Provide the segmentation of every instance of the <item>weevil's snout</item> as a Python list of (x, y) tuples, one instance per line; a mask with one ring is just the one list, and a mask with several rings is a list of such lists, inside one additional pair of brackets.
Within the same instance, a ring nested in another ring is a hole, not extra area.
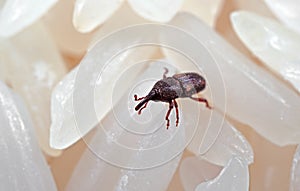
[(145, 104), (147, 104), (145, 103), (149, 101), (144, 100), (142, 101), (135, 107), (135, 111), (137, 111)]
[(134, 95), (134, 100), (136, 101), (140, 101), (140, 102), (135, 108), (136, 112), (137, 111), (145, 104), (147, 104), (148, 100), (149, 102), (148, 96), (139, 98), (138, 99), (137, 95)]
[(137, 111), (139, 110), (139, 114), (141, 111), (141, 107), (142, 109), (146, 107), (147, 103), (153, 98), (155, 94), (152, 93), (154, 92), (150, 92), (146, 97), (137, 98), (137, 95), (134, 95), (135, 102), (136, 101), (140, 101), (141, 99), (141, 101), (135, 108), (136, 112)]
[(142, 111), (142, 110), (146, 108), (149, 101), (149, 100), (146, 96), (135, 108), (136, 112), (137, 110), (139, 115), (140, 115)]

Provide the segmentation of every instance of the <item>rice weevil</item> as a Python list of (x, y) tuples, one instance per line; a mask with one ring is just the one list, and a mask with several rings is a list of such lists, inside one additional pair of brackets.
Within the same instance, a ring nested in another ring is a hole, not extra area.
[(168, 70), (166, 67), (163, 75), (163, 79), (156, 82), (151, 90), (147, 96), (139, 98), (134, 94), (134, 101), (141, 101), (135, 108), (136, 112), (137, 110), (139, 115), (141, 112), (147, 105), (150, 100), (157, 102), (162, 101), (160, 102), (165, 102), (169, 103), (169, 108), (166, 114), (165, 119), (167, 122), (166, 126), (167, 130), (170, 124), (169, 119), (170, 113), (175, 106), (176, 113), (176, 126), (178, 126), (179, 120), (178, 105), (175, 99), (180, 98), (189, 98), (196, 101), (205, 103), (207, 108), (212, 109), (208, 102), (205, 98), (196, 98), (191, 96), (198, 93), (204, 89), (206, 85), (205, 79), (200, 75), (196, 73), (188, 72), (190, 73), (182, 73), (176, 74), (171, 77), (167, 77)]

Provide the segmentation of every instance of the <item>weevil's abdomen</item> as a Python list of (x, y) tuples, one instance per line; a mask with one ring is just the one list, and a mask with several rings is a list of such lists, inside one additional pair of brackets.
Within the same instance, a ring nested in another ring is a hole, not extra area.
[(185, 94), (180, 97), (189, 97), (201, 91), (205, 88), (206, 84), (206, 82), (204, 78), (198, 74), (196, 73), (179, 73), (181, 74), (177, 74), (173, 75), (173, 78), (177, 79), (180, 83), (184, 93)]

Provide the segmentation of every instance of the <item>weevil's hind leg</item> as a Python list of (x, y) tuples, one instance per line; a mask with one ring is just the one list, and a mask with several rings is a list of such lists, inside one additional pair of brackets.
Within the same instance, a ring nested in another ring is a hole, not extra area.
[(176, 128), (178, 126), (179, 120), (179, 116), (178, 105), (175, 99), (173, 100), (176, 112)]
[(164, 79), (168, 76), (165, 75), (167, 75), (169, 71), (165, 66), (164, 70), (165, 68), (165, 71), (163, 75), (163, 79)]
[(169, 117), (170, 113), (173, 108), (173, 104), (172, 99), (169, 103), (169, 110), (167, 112), (165, 119), (167, 122), (166, 128), (168, 129), (170, 125)]
[(138, 98), (136, 94), (134, 96), (134, 100), (137, 101), (139, 101), (145, 98), (145, 97)]
[(207, 108), (212, 109), (212, 108), (209, 104), (207, 100), (204, 98), (198, 98), (190, 97), (191, 99), (196, 101), (205, 103)]
[(148, 102), (147, 101), (143, 107), (139, 109), (138, 114), (140, 115), (143, 109), (145, 109), (147, 106)]

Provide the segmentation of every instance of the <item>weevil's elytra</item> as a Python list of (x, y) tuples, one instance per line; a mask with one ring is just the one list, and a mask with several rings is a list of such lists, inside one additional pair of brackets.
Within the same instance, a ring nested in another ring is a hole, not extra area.
[(196, 101), (205, 103), (207, 108), (211, 109), (211, 108), (208, 102), (205, 98), (199, 98), (191, 97), (195, 94), (198, 93), (204, 89), (205, 89), (206, 83), (205, 79), (200, 75), (196, 73), (184, 73), (176, 74), (171, 77), (167, 77), (168, 70), (169, 69), (165, 68), (165, 72), (163, 75), (163, 79), (156, 82), (152, 89), (147, 96), (139, 98), (135, 94), (134, 97), (135, 101), (141, 101), (135, 108), (136, 112), (137, 110), (139, 115), (141, 112), (147, 105), (150, 100), (158, 102), (159, 101), (165, 102), (169, 103), (169, 108), (166, 115), (165, 119), (167, 122), (166, 126), (168, 130), (169, 124), (169, 116), (171, 111), (175, 106), (176, 114), (176, 125), (177, 127), (179, 122), (178, 105), (175, 99), (180, 98), (190, 98)]

